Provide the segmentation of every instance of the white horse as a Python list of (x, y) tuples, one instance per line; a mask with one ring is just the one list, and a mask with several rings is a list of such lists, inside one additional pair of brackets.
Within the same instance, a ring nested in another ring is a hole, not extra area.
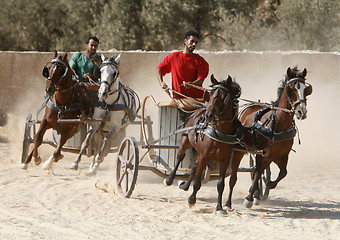
[(98, 91), (98, 96), (99, 100), (96, 104), (92, 119), (108, 119), (108, 121), (98, 122), (91, 122), (85, 139), (81, 146), (79, 154), (75, 161), (71, 164), (70, 169), (77, 170), (81, 158), (93, 137), (95, 142), (93, 160), (88, 173), (91, 175), (95, 175), (99, 166), (110, 151), (111, 147), (118, 144), (121, 139), (121, 133), (124, 133), (125, 129), (135, 118), (140, 108), (140, 102), (137, 94), (131, 89), (123, 84), (118, 76), (119, 76), (118, 66), (119, 64), (121, 53), (115, 59), (113, 56), (106, 58), (102, 55), (103, 62), (99, 68), (101, 73), (100, 82), (100, 87)]

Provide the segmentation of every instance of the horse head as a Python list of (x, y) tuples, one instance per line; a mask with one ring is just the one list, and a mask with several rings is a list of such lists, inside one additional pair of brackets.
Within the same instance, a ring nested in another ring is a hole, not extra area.
[[(217, 121), (227, 121), (228, 117), (231, 122), (236, 113), (235, 109), (235, 100), (240, 97), (241, 91), (239, 84), (232, 80), (232, 79), (229, 75), (227, 79), (220, 82), (215, 79), (214, 75), (211, 75), (211, 81), (212, 85), (209, 85), (212, 89), (204, 94), (204, 100), (208, 103), (206, 109), (206, 119), (209, 124), (213, 123)], [(233, 109), (229, 113), (227, 110), (231, 108)]]
[(55, 51), (55, 55), (53, 60), (52, 61), (47, 63), (45, 67), (44, 66), (42, 74), (46, 79), (46, 89), (45, 87), (46, 93), (50, 96), (54, 94), (57, 89), (65, 82), (64, 79), (71, 74), (71, 71), (67, 71), (70, 69), (69, 68), (67, 57), (68, 53), (66, 52), (62, 55), (58, 55), (57, 51)]
[(108, 96), (113, 94), (119, 91), (118, 77), (119, 73), (118, 68), (119, 63), (121, 54), (119, 54), (115, 59), (112, 55), (111, 57), (105, 59), (103, 55), (102, 54), (103, 61), (99, 68), (101, 73), (101, 78), (100, 76), (101, 81), (99, 90), (98, 91), (98, 97), (101, 99), (106, 99)]
[(306, 118), (307, 116), (307, 96), (312, 94), (312, 87), (313, 86), (308, 83), (306, 83), (306, 79), (307, 71), (305, 67), (303, 71), (298, 71), (297, 67), (291, 68), (289, 67), (287, 70), (286, 78), (285, 80), (288, 100), (290, 104), (292, 109), (295, 113), (295, 115), (297, 119), (302, 120)]

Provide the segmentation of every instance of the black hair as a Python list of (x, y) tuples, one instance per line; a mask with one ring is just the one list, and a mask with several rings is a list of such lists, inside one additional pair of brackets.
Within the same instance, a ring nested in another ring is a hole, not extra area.
[(86, 44), (88, 44), (91, 39), (99, 43), (99, 39), (95, 36), (93, 36), (89, 37), (86, 41)]
[(189, 31), (185, 34), (184, 39), (187, 39), (191, 36), (197, 37), (199, 40), (200, 36), (199, 33), (198, 33), (195, 31)]

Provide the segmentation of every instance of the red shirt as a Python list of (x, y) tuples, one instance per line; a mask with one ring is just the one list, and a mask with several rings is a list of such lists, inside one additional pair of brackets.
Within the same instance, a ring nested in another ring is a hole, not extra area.
[[(182, 52), (174, 52), (169, 55), (165, 57), (163, 61), (158, 65), (157, 69), (161, 70), (163, 76), (166, 74), (171, 72), (172, 78), (172, 89), (186, 96), (194, 98), (203, 98), (204, 91), (193, 87), (187, 89), (182, 85), (183, 81), (188, 82), (192, 82), (198, 79), (205, 79), (209, 72), (209, 65), (204, 58), (197, 54), (186, 54)], [(184, 97), (173, 92), (174, 99), (182, 98)]]

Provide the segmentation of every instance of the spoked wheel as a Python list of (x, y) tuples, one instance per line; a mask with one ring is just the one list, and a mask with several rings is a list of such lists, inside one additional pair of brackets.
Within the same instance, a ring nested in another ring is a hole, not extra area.
[(136, 140), (132, 137), (126, 137), (122, 142), (119, 148), (117, 157), (116, 174), (116, 181), (117, 187), (120, 193), (121, 194), (126, 197), (130, 197), (135, 187), (136, 182), (138, 173), (139, 156), (139, 152)]
[[(144, 143), (147, 146), (155, 140), (154, 136), (153, 135), (153, 122), (151, 118), (153, 112), (154, 114), (155, 110), (155, 109), (147, 109), (146, 105), (152, 105), (157, 106), (157, 103), (153, 96), (149, 95), (143, 100), (141, 111), (141, 131)], [(157, 160), (157, 155), (155, 149), (149, 147), (147, 152), (149, 157), (150, 161), (155, 161), (156, 158)], [(158, 111), (156, 108), (156, 113)]]
[(24, 134), (22, 149), (22, 152), (21, 163), (23, 163), (27, 157), (28, 156), (29, 148), (31, 141), (30, 130), (31, 132), (31, 125), (30, 121), (32, 120), (32, 114), (28, 114), (25, 125)]

